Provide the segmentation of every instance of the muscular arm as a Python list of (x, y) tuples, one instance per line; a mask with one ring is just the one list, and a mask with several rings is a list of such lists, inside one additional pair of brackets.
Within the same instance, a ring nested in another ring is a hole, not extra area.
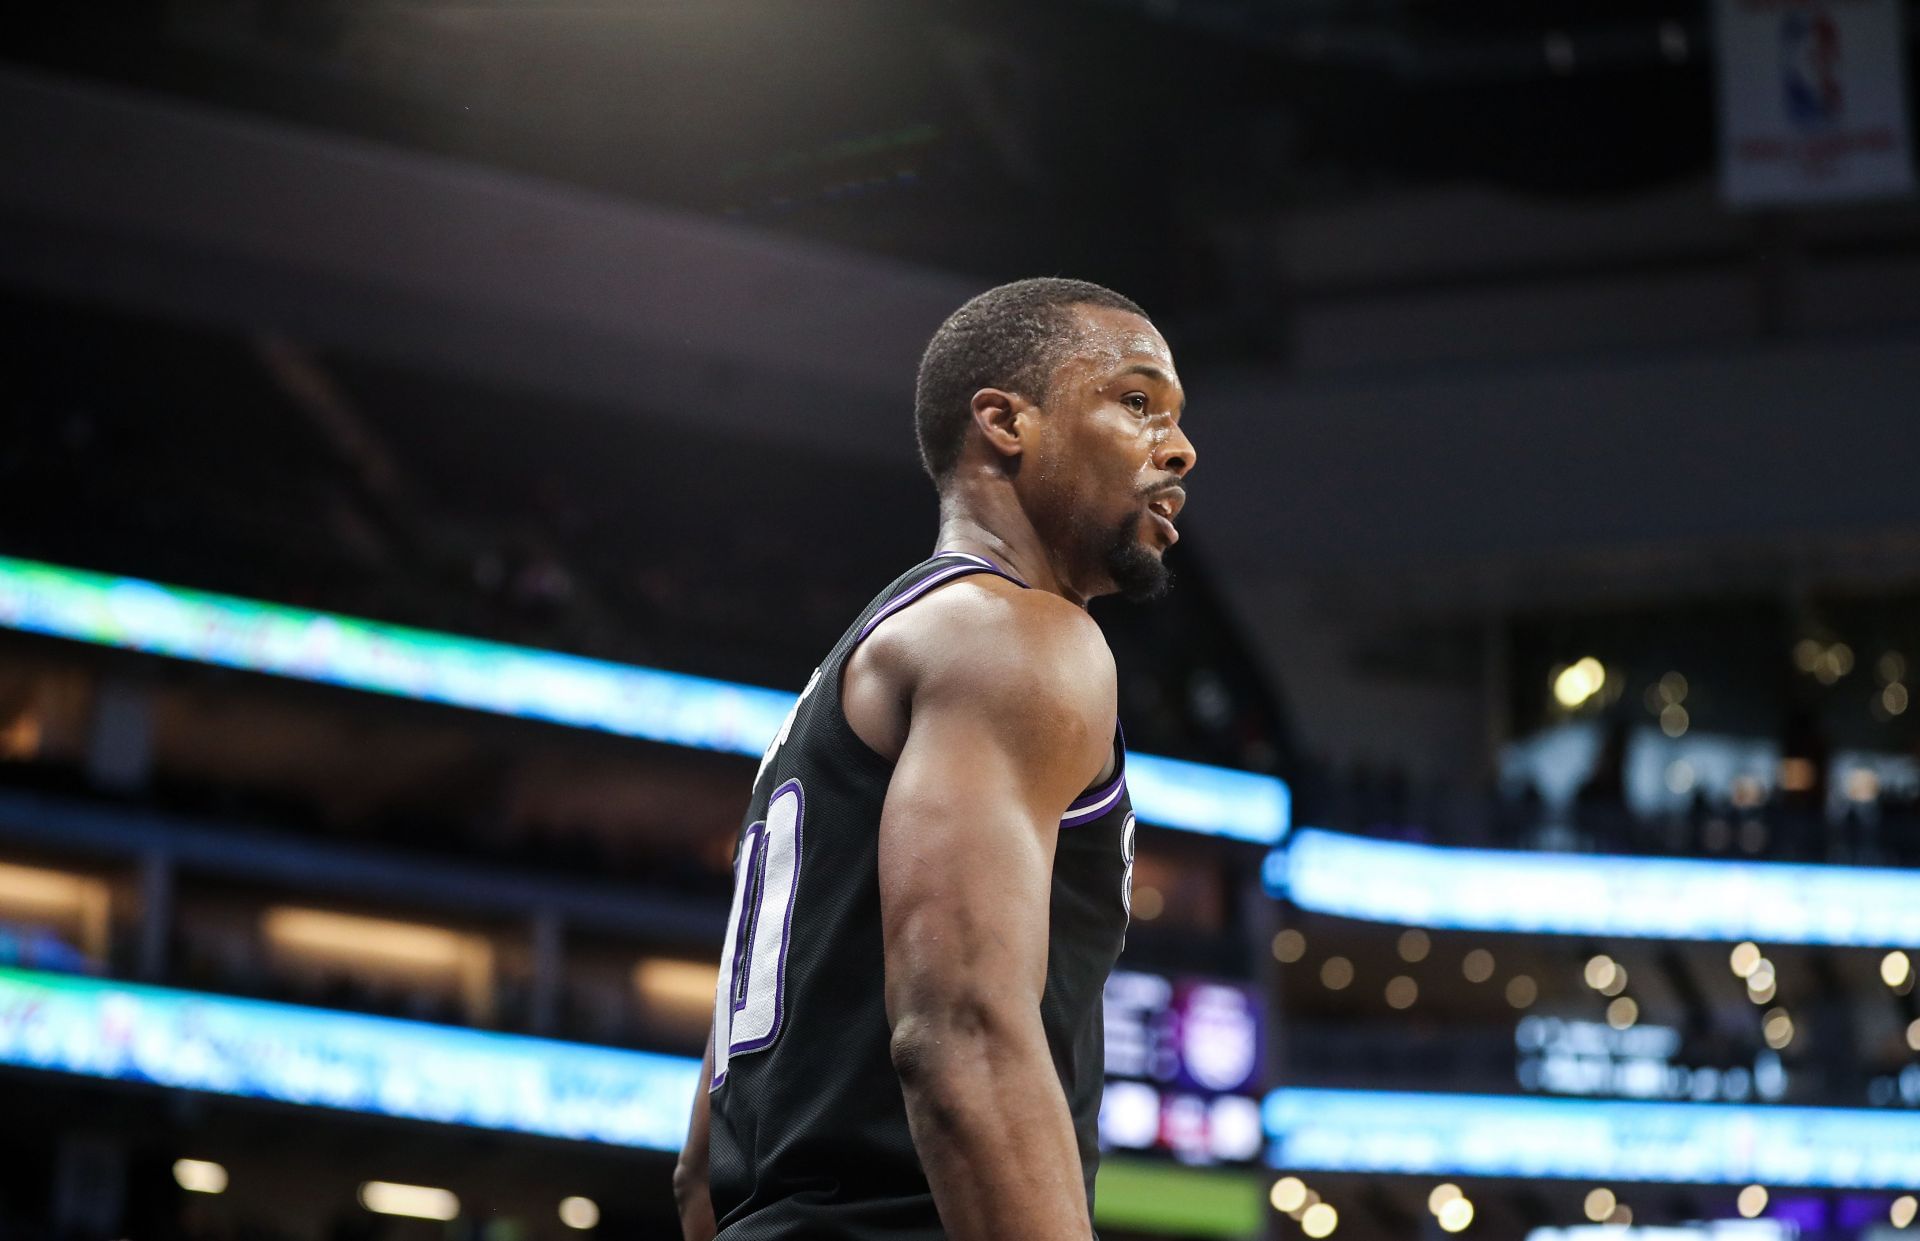
[(957, 1241), (1012, 1237), (1080, 1240), (1090, 1236), (1082, 1171), (1068, 1107), (1044, 1036), (1040, 1008), (1047, 967), (1051, 872), (1060, 816), (1103, 768), (1112, 740), (1114, 684), (1110, 655), (1083, 613), (1050, 597), (951, 592), (915, 607), (917, 633), (902, 631), (887, 641), (907, 706), (906, 732), (882, 814), (879, 857), (888, 1016), (913, 1137), (948, 1234)]
[(673, 1188), (684, 1241), (713, 1241), (717, 1227), (709, 1189), (708, 1162), (709, 1125), (710, 1121), (708, 1087), (714, 1070), (711, 1032), (696, 1087), (687, 1138), (675, 1166), (673, 1177)]

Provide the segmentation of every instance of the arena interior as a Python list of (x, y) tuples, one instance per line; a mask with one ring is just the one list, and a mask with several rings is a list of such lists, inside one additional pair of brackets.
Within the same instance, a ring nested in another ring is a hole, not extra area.
[[(1093, 605), (1116, 656), (1139, 835), (1127, 948), (1106, 990), (1101, 1237), (1546, 1241), (1888, 1241), (1916, 1220), (1920, 1157), (1920, 211), (1912, 196), (1912, 0), (1098, 0), (794, 3), (735, 0), (169, 0), (18, 16), (0, 50), (0, 289), (6, 355), (0, 511), (0, 1241), (545, 1241), (679, 1237), (670, 1181), (710, 1019), (736, 839), (757, 760), (815, 662), (880, 587), (929, 552), (935, 513), (909, 419), (919, 351), (953, 306), (1000, 280), (1059, 273), (1112, 285), (1148, 308), (1178, 356), (1199, 463), (1165, 601)], [(1743, 137), (1745, 88), (1784, 109), (1787, 138)]]

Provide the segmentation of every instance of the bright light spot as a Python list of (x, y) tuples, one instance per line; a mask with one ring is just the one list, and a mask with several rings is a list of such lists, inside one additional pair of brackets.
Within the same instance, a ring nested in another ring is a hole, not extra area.
[(560, 1202), (558, 1210), (559, 1218), (565, 1226), (578, 1230), (586, 1230), (594, 1228), (600, 1221), (600, 1212), (598, 1206), (592, 1199), (580, 1196), (568, 1196)]
[(1663, 703), (1678, 704), (1683, 702), (1687, 696), (1689, 686), (1686, 677), (1677, 671), (1670, 671), (1662, 676), (1658, 684), (1658, 691)]
[(1686, 733), (1690, 723), (1690, 718), (1686, 709), (1678, 704), (1669, 704), (1660, 711), (1659, 722), (1663, 732), (1670, 737), (1676, 738)]
[[(1233, 1161), (1255, 1159), (1265, 1145), (1260, 1103), (1252, 1099), (1230, 1096), (1215, 1098), (1207, 1108), (1206, 1119), (1207, 1140), (1212, 1154), (1219, 1159)], [(1150, 1146), (1159, 1133), (1157, 1108), (1155, 1122), (1143, 1146)], [(1186, 1115), (1191, 1115), (1184, 1103), (1174, 1103)]]
[(1289, 1214), (1300, 1209), (1305, 1205), (1307, 1192), (1306, 1186), (1299, 1178), (1292, 1176), (1285, 1176), (1275, 1182), (1270, 1193), (1270, 1202), (1276, 1211)]
[(1907, 672), (1907, 664), (1903, 655), (1895, 651), (1889, 651), (1880, 656), (1876, 666), (1880, 678), (1887, 682), (1896, 682), (1904, 680)]
[(1897, 988), (1907, 982), (1912, 975), (1911, 959), (1902, 951), (1896, 950), (1887, 953), (1880, 963), (1880, 974), (1887, 986)]
[(1851, 672), (1854, 666), (1854, 655), (1850, 647), (1844, 643), (1836, 643), (1833, 647), (1829, 648), (1828, 655), (1839, 674), (1843, 676)]
[(1328, 958), (1321, 967), (1320, 976), (1323, 983), (1329, 990), (1342, 991), (1354, 981), (1354, 969), (1350, 961), (1345, 957), (1336, 955)]
[(1890, 1212), (1890, 1220), (1895, 1228), (1905, 1228), (1912, 1223), (1920, 1206), (1920, 1201), (1912, 1195), (1902, 1195), (1892, 1202)]
[(359, 1186), (359, 1200), (368, 1211), (383, 1214), (441, 1221), (452, 1220), (458, 1216), (460, 1208), (458, 1198), (446, 1189), (388, 1182), (370, 1181)]
[(1761, 951), (1755, 943), (1749, 941), (1738, 944), (1730, 953), (1730, 966), (1736, 976), (1744, 979), (1750, 977), (1762, 959)]
[(1793, 660), (1796, 667), (1802, 672), (1811, 673), (1817, 668), (1825, 649), (1817, 639), (1805, 638), (1797, 642), (1793, 649)]
[(1131, 894), (1130, 911), (1132, 917), (1141, 921), (1151, 921), (1157, 919), (1164, 910), (1164, 897), (1158, 889), (1148, 884), (1133, 887)]
[(1920, 1018), (1909, 1024), (1906, 1031), (1906, 1040), (1910, 1049), (1920, 1053)]
[(190, 1192), (210, 1194), (219, 1194), (227, 1189), (229, 1180), (227, 1170), (217, 1162), (183, 1158), (175, 1161), (172, 1170), (175, 1181), (181, 1188)]
[(1604, 666), (1596, 659), (1590, 656), (1581, 659), (1557, 673), (1552, 684), (1552, 692), (1557, 702), (1565, 709), (1576, 708), (1599, 692), (1604, 687), (1606, 676)]
[[(1267, 1133), (1260, 1128), (1260, 1104), (1252, 1099), (1239, 1099), (1233, 1095), (1224, 1095), (1206, 1107), (1206, 1132), (1213, 1155), (1226, 1160), (1240, 1160), (1260, 1155), (1261, 1148), (1267, 1143)], [(1154, 1128), (1142, 1145), (1149, 1147), (1160, 1134), (1159, 1117), (1156, 1113)]]
[(1817, 779), (1817, 769), (1812, 760), (1804, 757), (1788, 757), (1781, 760), (1779, 771), (1779, 784), (1782, 789), (1791, 792), (1803, 792), (1813, 789)]
[(1401, 958), (1410, 963), (1416, 963), (1423, 960), (1429, 955), (1431, 948), (1431, 939), (1422, 929), (1409, 929), (1401, 934), (1398, 940), (1397, 949)]
[(1491, 953), (1484, 949), (1475, 949), (1466, 954), (1462, 964), (1463, 975), (1470, 982), (1479, 983), (1487, 981), (1493, 974), (1496, 963)]
[(1768, 1012), (1763, 1021), (1763, 1036), (1769, 1047), (1778, 1050), (1783, 1049), (1791, 1043), (1795, 1032), (1791, 1016), (1783, 1009), (1776, 1008)]
[(1451, 1182), (1441, 1182), (1430, 1191), (1427, 1204), (1431, 1213), (1437, 1216), (1448, 1203), (1459, 1199), (1464, 1195), (1458, 1185)]
[(1639, 1012), (1637, 1004), (1631, 997), (1622, 996), (1611, 1001), (1606, 1011), (1606, 1018), (1610, 1026), (1618, 1030), (1624, 1030), (1634, 1025), (1638, 1019)]
[(1737, 1208), (1741, 1216), (1750, 1219), (1758, 1217), (1766, 1208), (1769, 1198), (1768, 1192), (1763, 1186), (1755, 1184), (1742, 1189), (1737, 1198)]
[(1418, 985), (1414, 979), (1408, 976), (1400, 975), (1390, 980), (1385, 989), (1385, 998), (1390, 1007), (1400, 1010), (1407, 1009), (1417, 1002), (1419, 992)]
[(1771, 980), (1764, 988), (1756, 988), (1749, 984), (1749, 998), (1751, 1002), (1757, 1005), (1771, 1004), (1777, 996), (1777, 988)]
[(1771, 990), (1777, 981), (1775, 967), (1768, 959), (1761, 957), (1746, 975), (1746, 981), (1750, 991)]
[(1897, 716), (1903, 714), (1910, 704), (1909, 692), (1904, 684), (1896, 682), (1886, 685), (1881, 694), (1881, 704), (1888, 714)]
[(1600, 989), (1603, 994), (1610, 996), (1617, 996), (1625, 990), (1628, 984), (1628, 974), (1624, 966), (1617, 966), (1612, 978)]
[(1107, 1084), (1101, 1102), (1098, 1123), (1101, 1137), (1118, 1147), (1143, 1149), (1153, 1146), (1161, 1131), (1162, 1103), (1159, 1092), (1152, 1087), (1138, 1082), (1113, 1081)]
[(1633, 1220), (1633, 1213), (1630, 1207), (1623, 1203), (1618, 1205), (1605, 1222), (1610, 1225), (1625, 1226), (1631, 1225)]
[(1696, 774), (1692, 766), (1684, 760), (1677, 759), (1668, 766), (1665, 773), (1665, 783), (1668, 791), (1677, 796), (1683, 796), (1692, 791), (1696, 778)]
[(1593, 957), (1585, 964), (1584, 977), (1587, 985), (1596, 990), (1602, 990), (1613, 981), (1618, 967), (1611, 957), (1601, 954)]
[(1272, 942), (1272, 952), (1276, 960), (1285, 963), (1297, 962), (1305, 954), (1307, 944), (1304, 935), (1297, 930), (1285, 929), (1276, 934)]
[(1320, 1202), (1306, 1209), (1299, 1220), (1303, 1231), (1310, 1238), (1323, 1238), (1332, 1234), (1338, 1226), (1338, 1213), (1329, 1203)]
[(1445, 1203), (1438, 1213), (1438, 1221), (1442, 1229), (1450, 1233), (1459, 1233), (1470, 1225), (1474, 1217), (1474, 1207), (1470, 1200), (1462, 1196)]
[(1847, 772), (1844, 782), (1844, 791), (1847, 798), (1855, 803), (1871, 803), (1879, 797), (1880, 787), (1878, 775), (1872, 769), (1856, 768)]
[(1584, 1211), (1588, 1219), (1596, 1223), (1604, 1222), (1610, 1217), (1617, 1205), (1616, 1195), (1609, 1188), (1599, 1187), (1590, 1191), (1586, 1196), (1584, 1203)]
[(1529, 1007), (1537, 1000), (1538, 988), (1533, 979), (1526, 975), (1517, 975), (1508, 981), (1506, 988), (1506, 1000), (1514, 1009), (1524, 1009)]

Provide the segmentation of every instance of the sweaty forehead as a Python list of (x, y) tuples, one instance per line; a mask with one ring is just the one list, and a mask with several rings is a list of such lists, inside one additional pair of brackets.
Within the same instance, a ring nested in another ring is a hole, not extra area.
[(1171, 353), (1165, 341), (1151, 323), (1132, 313), (1099, 307), (1075, 307), (1081, 326), (1078, 342), (1072, 353), (1095, 371), (1112, 371), (1130, 364), (1149, 364), (1171, 375), (1173, 370)]

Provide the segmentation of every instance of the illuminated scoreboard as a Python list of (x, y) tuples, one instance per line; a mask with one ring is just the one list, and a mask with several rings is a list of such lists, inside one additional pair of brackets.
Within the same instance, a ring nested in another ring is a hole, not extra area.
[(1263, 1146), (1259, 1100), (1263, 1037), (1260, 1003), (1252, 988), (1203, 979), (1171, 978), (1140, 972), (1116, 971), (1105, 990), (1106, 1088), (1100, 1119), (1102, 1146), (1115, 1151), (1157, 1151), (1189, 1164), (1251, 1163), (1259, 1158)]

